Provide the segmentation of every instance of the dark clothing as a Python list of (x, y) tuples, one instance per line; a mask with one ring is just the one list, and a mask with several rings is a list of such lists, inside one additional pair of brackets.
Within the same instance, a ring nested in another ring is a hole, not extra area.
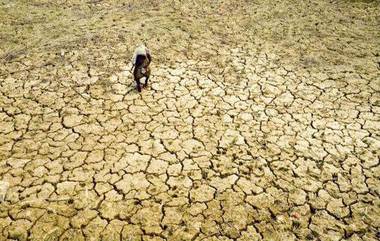
[(144, 77), (146, 78), (145, 82), (144, 87), (147, 86), (148, 81), (150, 74), (150, 70), (149, 65), (151, 61), (151, 57), (149, 53), (146, 54), (148, 55), (137, 55), (133, 72), (134, 78), (136, 82), (138, 91), (140, 92), (141, 90), (140, 84), (140, 80), (143, 76)]
[(142, 66), (147, 58), (145, 55), (137, 55), (135, 64), (136, 68), (138, 66)]

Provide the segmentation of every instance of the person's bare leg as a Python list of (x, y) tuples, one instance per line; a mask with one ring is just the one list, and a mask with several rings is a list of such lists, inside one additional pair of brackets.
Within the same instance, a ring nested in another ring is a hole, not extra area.
[(141, 92), (140, 80), (139, 79), (135, 79), (137, 86), (137, 88), (138, 92)]
[(148, 82), (150, 77), (151, 71), (149, 67), (147, 68), (147, 72), (145, 76), (146, 77), (144, 87), (147, 87)]
[(148, 81), (150, 76), (148, 74), (145, 79), (145, 82), (143, 86), (144, 88), (147, 87)]

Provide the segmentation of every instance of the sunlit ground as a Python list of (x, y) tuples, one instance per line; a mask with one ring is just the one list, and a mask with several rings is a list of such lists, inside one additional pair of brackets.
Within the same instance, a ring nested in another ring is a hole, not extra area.
[[(278, 0), (250, 1), (101, 1), (0, 1), (0, 201), (0, 240), (221, 240), (378, 240), (380, 236), (380, 167), (379, 163), (380, 147), (380, 3), (376, 1), (282, 1)], [(141, 94), (137, 92), (129, 70), (133, 49), (142, 42), (146, 43), (153, 55), (151, 83)]]

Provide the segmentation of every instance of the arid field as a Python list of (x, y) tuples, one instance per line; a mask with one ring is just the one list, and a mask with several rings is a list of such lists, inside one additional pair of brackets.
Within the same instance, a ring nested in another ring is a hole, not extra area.
[[(380, 235), (380, 0), (223, 0), (132, 0), (0, 0), (0, 240), (41, 241), (201, 241), (259, 241), (315, 240), (320, 241), (379, 241)], [(135, 47), (145, 41), (153, 56), (151, 82), (141, 93), (137, 92), (131, 71), (131, 58)]]

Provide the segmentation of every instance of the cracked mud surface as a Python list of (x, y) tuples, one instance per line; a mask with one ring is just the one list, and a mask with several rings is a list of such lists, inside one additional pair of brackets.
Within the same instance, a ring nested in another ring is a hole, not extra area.
[[(180, 2), (71, 1), (53, 3), (34, 1), (0, 1), (0, 182), (0, 192), (8, 184), (5, 200), (0, 205), (0, 240), (249, 240), (378, 240), (380, 236), (380, 165), (380, 74), (379, 1), (190, 1)], [(145, 40), (153, 53), (153, 75), (149, 86), (140, 94), (135, 91), (128, 65), (133, 49), (141, 40)]]

